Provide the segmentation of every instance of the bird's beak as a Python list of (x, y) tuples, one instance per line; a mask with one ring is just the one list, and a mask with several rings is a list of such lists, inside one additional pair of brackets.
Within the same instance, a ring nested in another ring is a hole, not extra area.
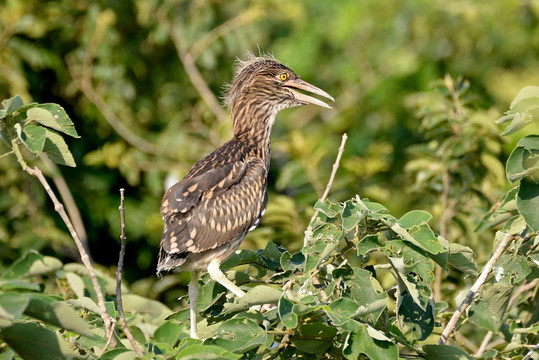
[(298, 89), (327, 98), (334, 102), (334, 98), (324, 91), (300, 79), (294, 79), (286, 82), (283, 86), (288, 87), (295, 97), (297, 101), (303, 104), (312, 104), (331, 109), (331, 107), (325, 103), (315, 98), (295, 90), (293, 89)]

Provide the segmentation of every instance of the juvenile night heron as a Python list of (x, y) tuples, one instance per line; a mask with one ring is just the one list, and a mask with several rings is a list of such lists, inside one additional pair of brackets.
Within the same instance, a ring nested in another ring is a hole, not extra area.
[(332, 97), (324, 91), (302, 80), (290, 69), (269, 56), (257, 57), (251, 56), (247, 61), (240, 61), (235, 77), (226, 98), (232, 117), (234, 133), (233, 138), (195, 164), (183, 179), (168, 189), (163, 197), (161, 210), (164, 221), (164, 230), (161, 240), (157, 271), (157, 275), (170, 270), (189, 271), (193, 273), (188, 289), (190, 305), (191, 337), (197, 338), (196, 313), (199, 291), (198, 278), (201, 271), (207, 270), (211, 278), (239, 297), (246, 294), (220, 271), (220, 263), (234, 253), (248, 232), (256, 227), (264, 213), (267, 201), (267, 180), (270, 158), (270, 138), (272, 126), (278, 112), (284, 109), (309, 104), (330, 108), (327, 104), (298, 90), (316, 94), (334, 101)]

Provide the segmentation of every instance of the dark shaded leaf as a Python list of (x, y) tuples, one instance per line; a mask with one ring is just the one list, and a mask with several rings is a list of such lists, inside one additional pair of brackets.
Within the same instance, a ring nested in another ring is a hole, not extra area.
[(20, 323), (15, 323), (10, 326), (3, 329), (0, 333), (0, 337), (25, 360), (32, 360), (36, 359), (45, 360), (51, 360), (70, 359), (78, 357), (65, 340), (57, 334), (35, 323), (29, 322), (22, 322)]
[(425, 345), (421, 348), (425, 353), (423, 357), (426, 359), (437, 360), (472, 360), (473, 358), (458, 348), (452, 346), (446, 345)]
[(534, 231), (539, 231), (539, 183), (533, 182), (526, 179), (521, 179), (520, 186), (517, 197), (517, 208), (519, 212), (523, 217), (526, 221), (527, 225)]
[(43, 150), (49, 157), (53, 161), (58, 164), (73, 167), (77, 167), (73, 157), (66, 144), (62, 136), (51, 130), (46, 130), (46, 137), (44, 146)]

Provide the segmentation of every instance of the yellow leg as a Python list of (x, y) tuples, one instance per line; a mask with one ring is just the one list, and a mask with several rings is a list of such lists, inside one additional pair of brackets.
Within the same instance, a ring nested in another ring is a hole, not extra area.
[(228, 279), (220, 269), (220, 263), (216, 260), (214, 260), (209, 263), (207, 270), (212, 280), (219, 283), (240, 298), (246, 294), (242, 290)]

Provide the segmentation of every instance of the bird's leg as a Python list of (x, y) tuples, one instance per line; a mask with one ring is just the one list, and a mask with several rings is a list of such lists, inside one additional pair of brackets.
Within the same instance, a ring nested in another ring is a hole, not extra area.
[(240, 298), (246, 294), (242, 290), (228, 279), (220, 269), (220, 264), (218, 260), (212, 260), (208, 266), (207, 270), (212, 280), (222, 285), (230, 291)]
[(190, 302), (190, 324), (191, 338), (198, 339), (197, 326), (197, 307), (199, 295), (199, 286), (198, 282), (199, 276), (199, 271), (193, 271), (191, 280), (188, 286), (188, 294)]

